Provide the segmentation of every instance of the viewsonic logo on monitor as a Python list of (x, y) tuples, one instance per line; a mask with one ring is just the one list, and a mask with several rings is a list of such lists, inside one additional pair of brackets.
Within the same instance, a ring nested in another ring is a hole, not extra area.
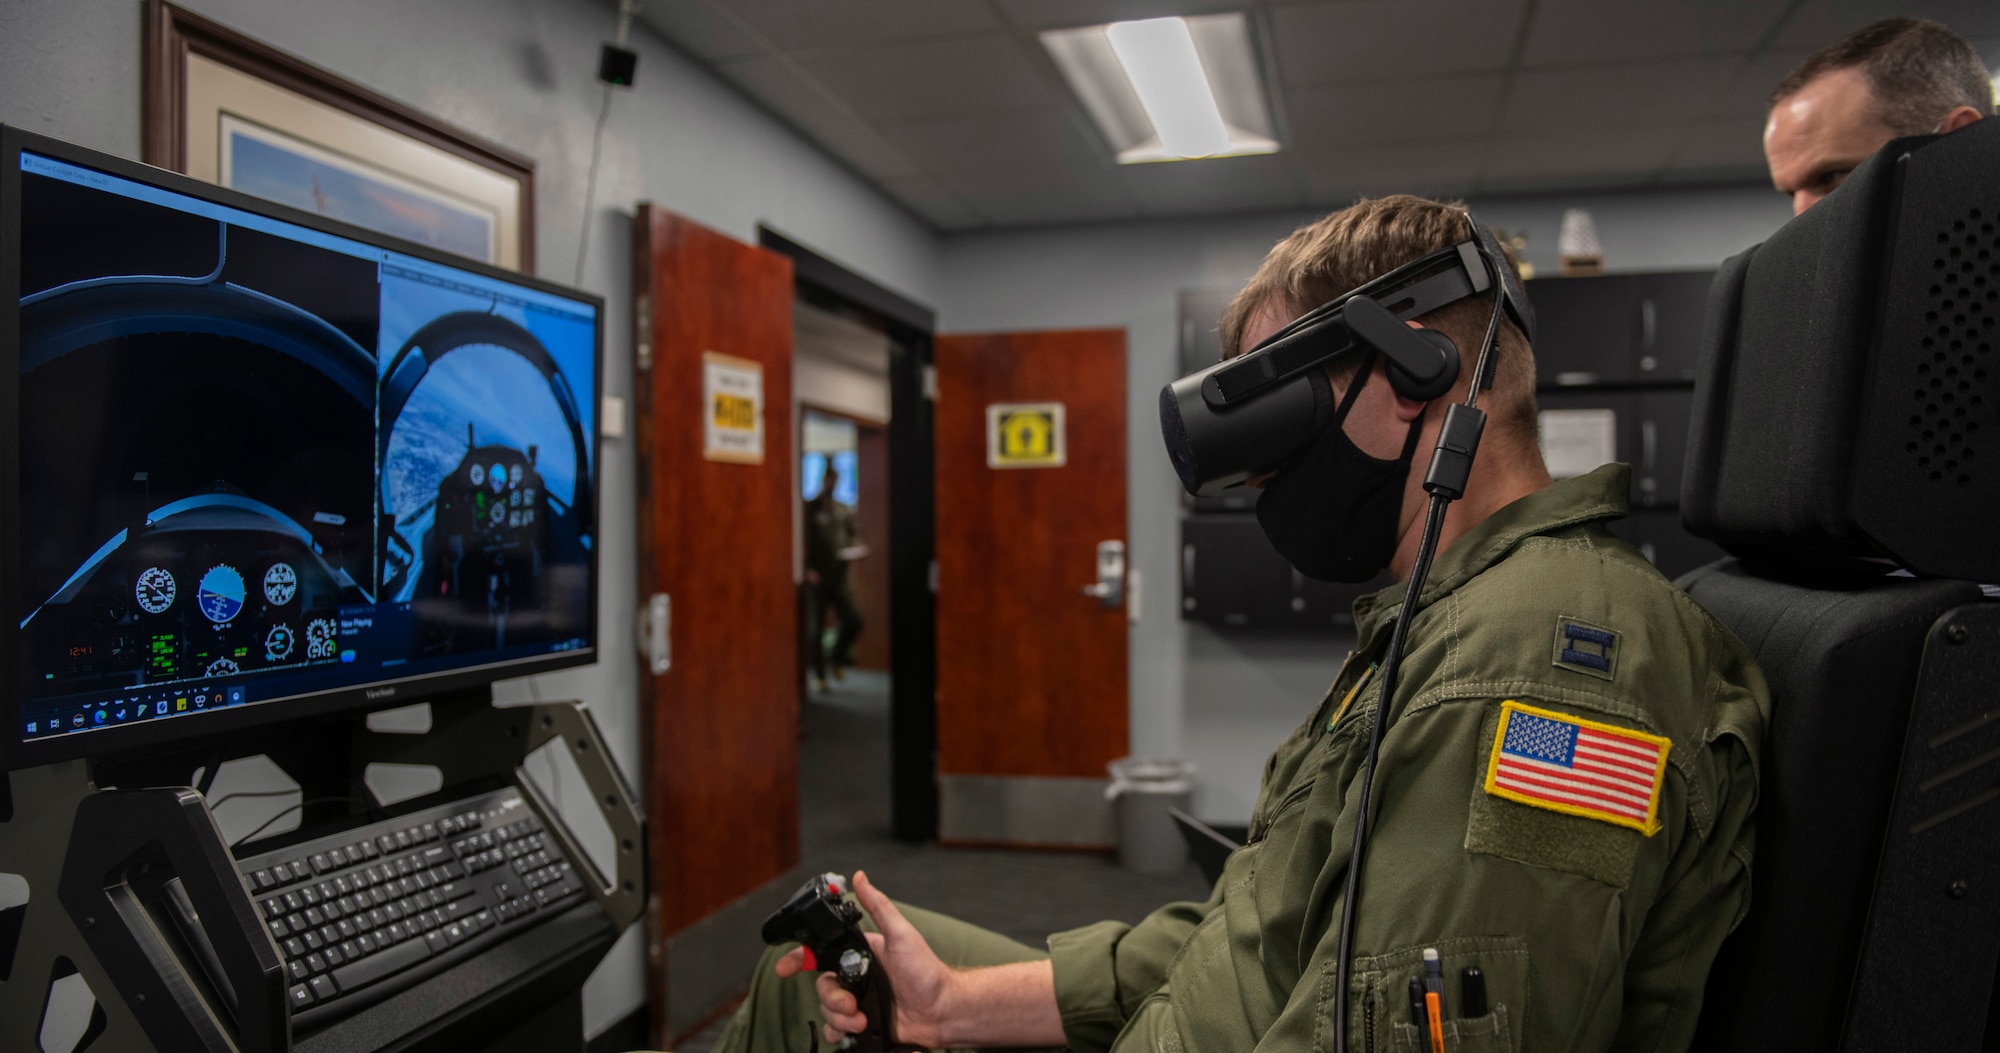
[(371, 700), (392, 697), (397, 693), (397, 688), (392, 686), (369, 689), (365, 694), (365, 697)]

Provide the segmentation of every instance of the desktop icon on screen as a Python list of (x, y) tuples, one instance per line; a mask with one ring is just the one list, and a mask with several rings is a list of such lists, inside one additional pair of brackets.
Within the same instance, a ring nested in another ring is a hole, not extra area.
[(31, 722), (33, 721), (27, 723), (27, 734), (36, 734), (38, 731), (38, 722)]
[(163, 716), (167, 714), (168, 710), (168, 703), (164, 699), (155, 704), (155, 714)]

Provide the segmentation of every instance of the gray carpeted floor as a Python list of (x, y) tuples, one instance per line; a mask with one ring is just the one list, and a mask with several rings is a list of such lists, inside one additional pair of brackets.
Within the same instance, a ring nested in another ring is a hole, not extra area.
[[(895, 899), (950, 914), (1039, 947), (1050, 933), (1106, 919), (1137, 921), (1158, 906), (1177, 899), (1204, 899), (1209, 889), (1191, 864), (1169, 875), (1140, 875), (1121, 869), (1111, 857), (1099, 854), (959, 849), (897, 841), (891, 836), (888, 785), (888, 679), (884, 674), (850, 670), (844, 683), (835, 683), (805, 706), (801, 747), (802, 860), (814, 869), (848, 873), (864, 869), (876, 884)], [(720, 1024), (679, 1045), (679, 1053), (707, 1053)]]

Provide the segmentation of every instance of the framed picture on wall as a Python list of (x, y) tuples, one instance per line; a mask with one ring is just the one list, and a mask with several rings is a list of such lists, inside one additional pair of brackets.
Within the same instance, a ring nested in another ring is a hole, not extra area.
[(531, 273), (534, 260), (533, 161), (443, 124), (429, 116), (162, 0), (147, 0), (142, 137), (143, 161), (241, 191), (500, 266)]

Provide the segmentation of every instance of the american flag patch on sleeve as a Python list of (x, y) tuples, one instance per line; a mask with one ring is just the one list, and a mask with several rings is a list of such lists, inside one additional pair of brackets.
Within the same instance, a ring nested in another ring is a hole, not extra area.
[(1503, 702), (1484, 784), (1486, 793), (1527, 805), (1634, 828), (1649, 836), (1659, 830), (1657, 811), (1670, 739), (1527, 706), (1511, 699)]

